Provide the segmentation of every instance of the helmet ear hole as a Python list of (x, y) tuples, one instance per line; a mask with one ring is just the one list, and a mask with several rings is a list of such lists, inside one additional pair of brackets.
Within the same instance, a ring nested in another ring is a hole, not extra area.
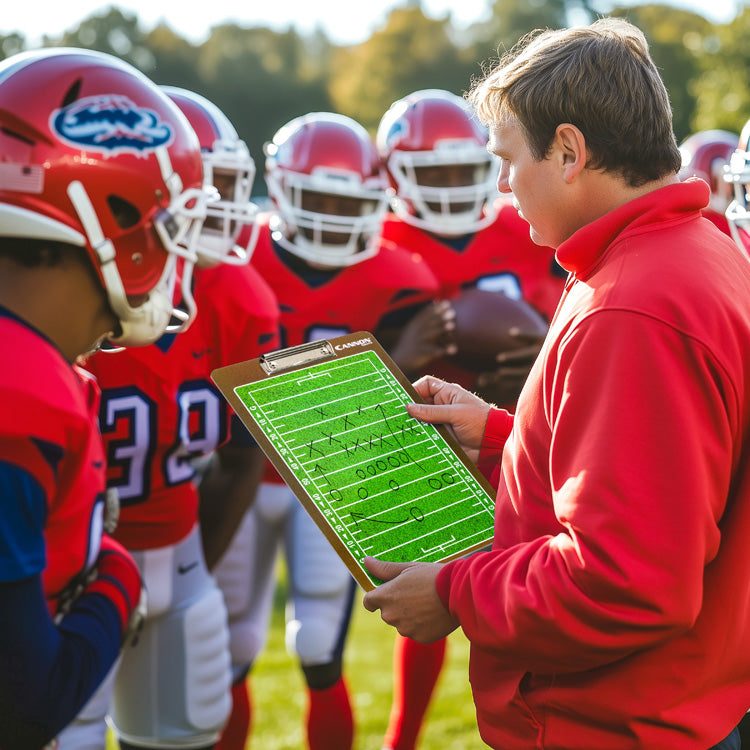
[(118, 196), (111, 195), (107, 197), (108, 205), (118, 226), (122, 229), (128, 229), (138, 224), (141, 218), (140, 212), (135, 205), (125, 199)]

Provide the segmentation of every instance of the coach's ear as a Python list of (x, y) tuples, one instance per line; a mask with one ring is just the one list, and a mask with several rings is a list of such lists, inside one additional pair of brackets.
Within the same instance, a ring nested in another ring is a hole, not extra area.
[(558, 150), (564, 180), (569, 183), (575, 180), (584, 168), (587, 162), (587, 154), (585, 138), (580, 129), (571, 123), (563, 123), (557, 126), (553, 143), (554, 147)]

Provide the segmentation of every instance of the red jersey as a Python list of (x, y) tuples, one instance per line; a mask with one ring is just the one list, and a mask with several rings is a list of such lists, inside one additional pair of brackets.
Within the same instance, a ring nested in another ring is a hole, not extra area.
[[(436, 279), (419, 254), (400, 248), (384, 246), (375, 256), (349, 266), (321, 271), (292, 255), (273, 242), (268, 224), (271, 213), (260, 216), (260, 234), (251, 262), (273, 289), (279, 301), (282, 343), (285, 347), (362, 330), (375, 334), (387, 316), (431, 300), (437, 295), (438, 287)], [(268, 463), (267, 481), (282, 481)]]
[(197, 269), (194, 295), (199, 313), (187, 332), (165, 335), (152, 346), (130, 348), (116, 353), (97, 352), (88, 363), (99, 382), (103, 392), (99, 421), (107, 453), (107, 484), (118, 489), (121, 505), (120, 520), (114, 536), (128, 549), (149, 549), (173, 544), (184, 538), (197, 522), (199, 497), (194, 478), (193, 458), (211, 453), (228, 438), (231, 410), (209, 377), (213, 369), (253, 358), (278, 347), (278, 307), (269, 287), (252, 267), (220, 265), (206, 269)]
[(273, 243), (268, 223), (271, 214), (265, 214), (258, 220), (261, 225), (259, 238), (251, 262), (273, 289), (280, 305), (283, 346), (292, 346), (322, 338), (364, 330), (375, 333), (387, 314), (428, 301), (435, 297), (438, 289), (437, 281), (419, 254), (402, 248), (384, 247), (375, 256), (349, 266), (322, 271), (313, 268)]
[[(405, 222), (391, 213), (383, 224), (382, 235), (383, 242), (420, 252), (440, 283), (439, 297), (449, 299), (455, 298), (467, 287), (477, 287), (505, 294), (514, 299), (524, 299), (549, 321), (553, 316), (561, 295), (567, 274), (557, 263), (553, 248), (538, 245), (531, 240), (528, 223), (519, 216), (517, 210), (506, 199), (498, 199), (498, 215), (493, 223), (476, 233), (457, 237), (435, 235)], [(471, 390), (477, 375), (462, 368), (452, 359), (433, 361), (428, 367), (429, 373), (450, 381), (458, 382)]]
[[(673, 748), (704, 750), (725, 738), (750, 706), (750, 618), (746, 615), (750, 594), (750, 368), (750, 267), (744, 254), (699, 213), (709, 200), (706, 183), (689, 179), (639, 197), (577, 231), (557, 249), (558, 259), (572, 274), (545, 344), (520, 396), (514, 425), (503, 454), (493, 549), (445, 565), (437, 576), (437, 590), (472, 644), (470, 674), (481, 736), (490, 747), (506, 750)], [(499, 443), (507, 433), (507, 420), (499, 421)]]
[(448, 299), (456, 297), (463, 288), (475, 286), (504, 293), (513, 298), (523, 298), (532, 305), (549, 321), (553, 316), (562, 292), (567, 273), (556, 263), (554, 249), (535, 244), (530, 237), (528, 224), (508, 201), (499, 200), (499, 211), (496, 220), (485, 228), (473, 234), (457, 237), (440, 236), (426, 232), (390, 214), (383, 223), (382, 238), (384, 242), (418, 252), (430, 266), (440, 285), (439, 296)]
[(25, 479), (17, 484), (19, 492), (2, 500), (7, 505), (0, 516), (0, 581), (15, 581), (41, 573), (45, 593), (52, 613), (57, 609), (57, 597), (70, 581), (90, 567), (98, 556), (101, 537), (105, 481), (104, 454), (96, 423), (99, 393), (93, 379), (79, 368), (71, 366), (53, 344), (36, 330), (6, 310), (0, 308), (0, 339), (8, 352), (23, 353), (0, 370), (0, 392), (3, 398), (0, 413), (0, 461)]

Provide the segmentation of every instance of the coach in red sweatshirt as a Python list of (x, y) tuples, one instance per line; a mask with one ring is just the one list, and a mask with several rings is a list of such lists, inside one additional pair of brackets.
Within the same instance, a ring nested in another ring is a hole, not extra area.
[(707, 184), (697, 179), (677, 182), (680, 159), (672, 131), (669, 101), (641, 32), (623, 20), (602, 19), (586, 27), (543, 32), (515, 47), (469, 95), (480, 117), (490, 128), (490, 149), (502, 159), (498, 189), (512, 194), (536, 242), (552, 246), (570, 276), (543, 349), (526, 382), (513, 417), (455, 386), (427, 376), (416, 385), (427, 404), (407, 408), (418, 419), (450, 424), (461, 443), (498, 484), (493, 550), (444, 564), (400, 564), (368, 559), (368, 569), (386, 582), (366, 595), (363, 603), (406, 636), (429, 642), (460, 626), (471, 643), (470, 676), (481, 736), (490, 747), (506, 750), (699, 750), (740, 748), (736, 726), (750, 704), (750, 264), (740, 250), (700, 213), (710, 198)]

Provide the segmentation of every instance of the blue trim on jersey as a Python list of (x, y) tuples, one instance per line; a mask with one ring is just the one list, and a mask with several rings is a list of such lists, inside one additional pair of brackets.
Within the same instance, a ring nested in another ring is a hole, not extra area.
[(40, 575), (12, 583), (0, 583), (0, 748), (42, 748), (74, 719), (106, 676), (118, 656), (121, 639), (120, 616), (114, 603), (102, 594), (83, 595), (57, 628), (51, 620), (43, 594)]
[(45, 543), (43, 533), (47, 512), (47, 500), (43, 489), (35, 477), (17, 465), (4, 461), (0, 461), (0, 496), (2, 500), (2, 513), (0, 513), (0, 581), (14, 581), (40, 573), (46, 566)]
[(432, 237), (437, 241), (451, 248), (458, 253), (465, 251), (476, 235), (476, 232), (472, 232), (464, 235), (443, 235), (428, 231), (426, 233)]
[(166, 354), (169, 350), (175, 341), (177, 334), (175, 333), (164, 333), (154, 344), (159, 350)]

